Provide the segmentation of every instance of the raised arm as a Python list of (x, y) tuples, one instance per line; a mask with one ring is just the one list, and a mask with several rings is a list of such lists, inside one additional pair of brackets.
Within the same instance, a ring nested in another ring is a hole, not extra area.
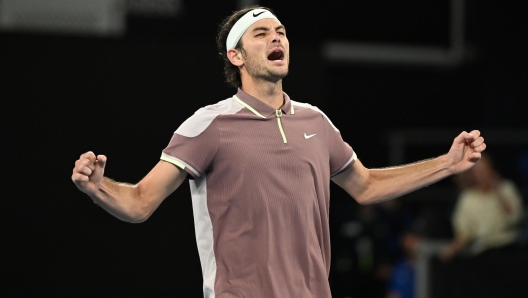
[(186, 172), (167, 162), (161, 161), (138, 183), (134, 185), (125, 183), (116, 182), (108, 178), (104, 177), (104, 170), (107, 160), (106, 156), (102, 155), (95, 156), (94, 152), (88, 152), (80, 156), (76, 162), (72, 175), (72, 180), (81, 191), (85, 193), (97, 204), (116, 217), (124, 221), (134, 223), (142, 222), (148, 219), (166, 197), (179, 187), (188, 174)]
[(380, 169), (366, 169), (359, 160), (342, 173), (331, 179), (337, 184), (348, 192), (357, 201), (362, 204), (368, 204), (375, 203), (395, 198), (436, 182), (450, 175), (465, 171), (472, 167), (481, 157), (481, 152), (485, 150), (486, 146), (483, 139), (480, 135), (480, 131), (475, 130), (470, 133), (464, 132), (455, 138), (450, 150), (447, 154), (436, 158), (402, 166)]

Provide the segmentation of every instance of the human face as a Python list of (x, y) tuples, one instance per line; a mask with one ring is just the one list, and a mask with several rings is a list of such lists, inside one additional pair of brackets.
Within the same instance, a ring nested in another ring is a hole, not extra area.
[(261, 79), (272, 82), (277, 82), (283, 78), (288, 74), (289, 54), (289, 44), (284, 26), (273, 19), (263, 19), (250, 26), (241, 38), (243, 66), (242, 71), (245, 69), (250, 76), (255, 79)]
[(482, 190), (487, 191), (492, 189), (497, 186), (497, 182), (498, 178), (497, 174), (493, 168), (492, 164), (487, 156), (483, 156), (479, 162), (471, 169), (477, 186)]

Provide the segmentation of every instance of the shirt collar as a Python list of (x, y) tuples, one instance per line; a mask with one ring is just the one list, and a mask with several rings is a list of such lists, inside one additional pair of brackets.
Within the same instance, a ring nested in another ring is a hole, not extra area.
[[(258, 99), (250, 95), (243, 91), (239, 87), (237, 94), (234, 96), (235, 100), (239, 100), (240, 103), (251, 111), (256, 115), (264, 118), (275, 114), (276, 110), (274, 108)], [(281, 108), (283, 114), (294, 114), (294, 110), (289, 97), (286, 93), (283, 92), (284, 104)]]

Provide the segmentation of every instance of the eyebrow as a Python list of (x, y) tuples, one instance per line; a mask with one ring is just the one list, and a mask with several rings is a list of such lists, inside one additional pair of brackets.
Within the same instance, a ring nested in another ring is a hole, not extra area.
[[(253, 29), (252, 32), (261, 30), (265, 31), (269, 31), (269, 28), (267, 27), (257, 27)], [(280, 25), (276, 27), (275, 26), (275, 31), (277, 31), (281, 29), (282, 29), (286, 30), (284, 25)]]

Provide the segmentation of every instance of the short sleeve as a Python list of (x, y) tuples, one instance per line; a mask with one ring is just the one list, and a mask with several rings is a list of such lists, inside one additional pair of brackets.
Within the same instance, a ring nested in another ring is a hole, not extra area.
[(211, 165), (216, 154), (220, 137), (217, 118), (218, 114), (205, 109), (200, 109), (180, 126), (173, 135), (168, 145), (162, 152), (161, 160), (171, 163), (184, 170), (194, 178), (197, 178), (203, 175)]
[(331, 177), (335, 176), (344, 171), (348, 167), (354, 163), (357, 158), (356, 154), (351, 147), (351, 146), (344, 141), (343, 140), (339, 131), (326, 116), (323, 113), (323, 120), (325, 127), (325, 131), (330, 158), (330, 169)]

